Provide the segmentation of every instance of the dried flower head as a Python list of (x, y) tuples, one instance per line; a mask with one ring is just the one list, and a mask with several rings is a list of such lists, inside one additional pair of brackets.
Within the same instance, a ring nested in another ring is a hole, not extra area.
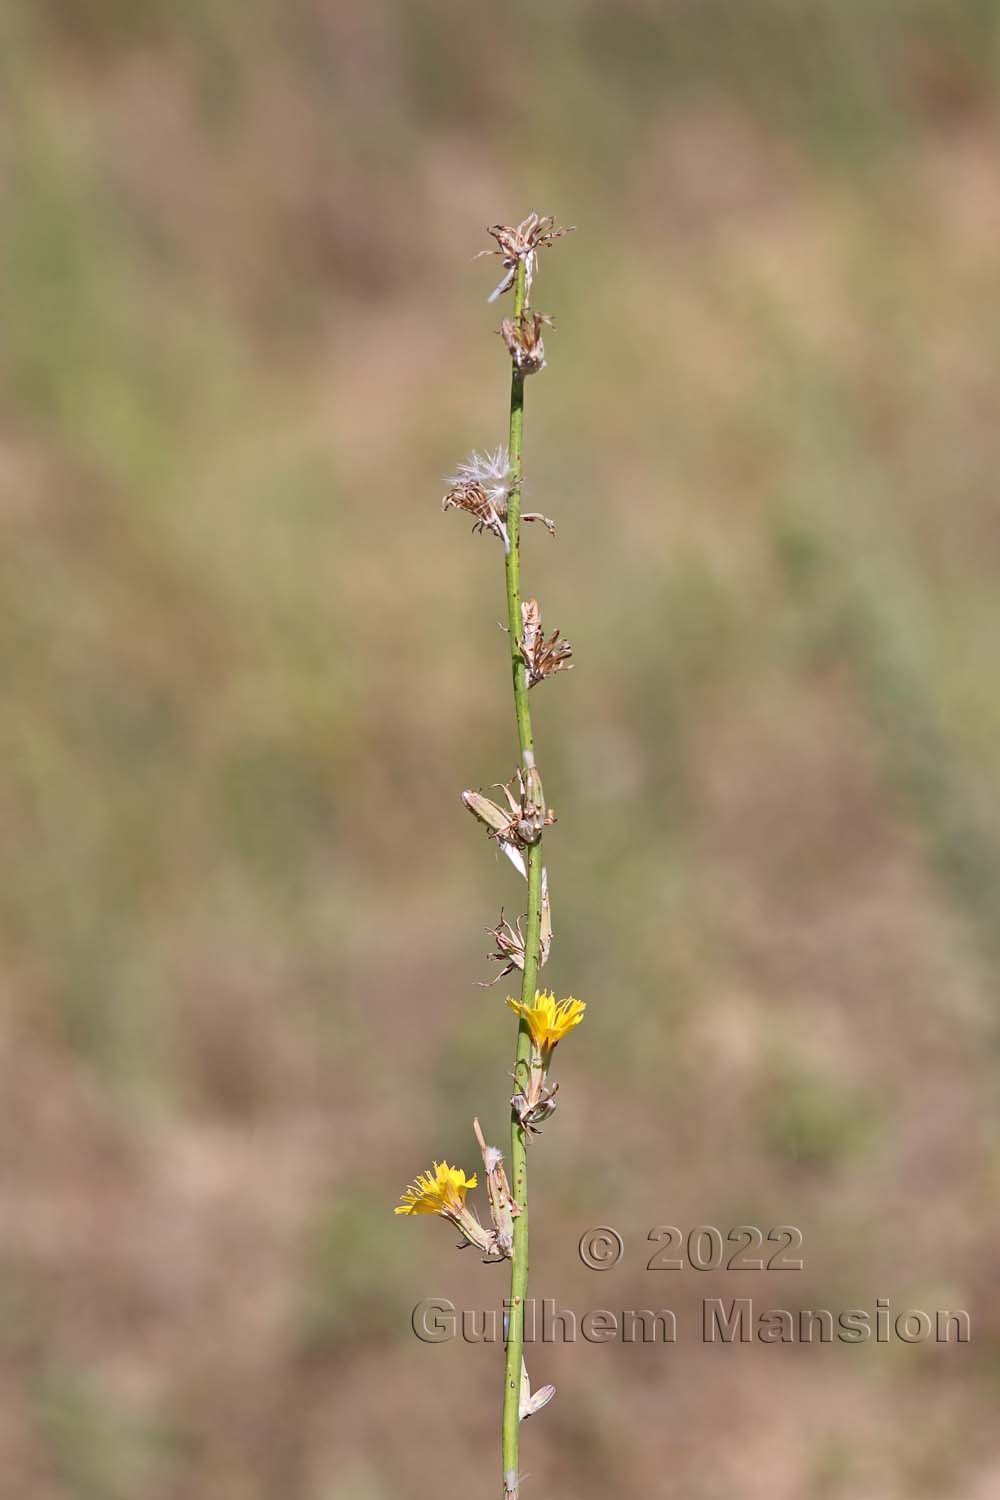
[[(495, 950), (487, 955), (487, 959), (505, 965), (493, 981), (480, 981), (481, 987), (491, 987), (516, 969), (523, 971), (525, 959), (525, 942), (520, 916), (513, 925), (506, 921), (501, 907), (500, 920), (494, 927), (485, 929), (494, 940)], [(549, 901), (547, 870), (543, 865), (541, 880), (541, 903), (539, 945), (539, 965), (544, 968), (549, 956), (552, 939), (551, 906)], [(526, 875), (523, 859), (518, 855), (520, 873)]]
[[(500, 445), (495, 451), (474, 452), (457, 467), (454, 474), (445, 477), (449, 488), (442, 501), (442, 510), (457, 508), (474, 517), (473, 531), (481, 533), (487, 529), (503, 541), (505, 550), (509, 551), (510, 545), (506, 523), (508, 500), (511, 492), (513, 476), (507, 447)], [(525, 522), (541, 521), (553, 537), (556, 529), (554, 522), (540, 513), (522, 512), (521, 520)]]
[(543, 314), (525, 309), (517, 319), (506, 318), (502, 320), (499, 332), (512, 358), (515, 368), (525, 376), (541, 371), (545, 366), (544, 345), (541, 330), (543, 325), (552, 326), (552, 319)]
[(558, 629), (546, 640), (542, 632), (540, 609), (534, 598), (522, 602), (522, 626), (521, 653), (527, 669), (529, 688), (560, 671), (571, 668), (572, 647), (569, 642), (561, 639)]
[(486, 987), (498, 982), (516, 969), (523, 970), (525, 959), (524, 937), (521, 928), (521, 917), (513, 925), (506, 921), (501, 907), (500, 920), (494, 927), (485, 929), (494, 939), (494, 951), (487, 955), (490, 960), (505, 965), (493, 981), (479, 983)]
[(446, 481), (450, 487), (442, 502), (442, 509), (458, 508), (473, 516), (475, 521), (474, 531), (489, 530), (504, 542), (505, 548), (509, 548), (509, 540), (505, 522), (512, 472), (507, 448), (500, 444), (495, 451), (471, 454)]
[[(487, 829), (489, 837), (494, 840), (523, 876), (527, 874), (522, 851), (540, 841), (543, 830), (557, 821), (554, 809), (546, 806), (540, 776), (536, 767), (532, 766), (524, 773), (517, 769), (511, 783), (499, 785), (507, 804), (506, 808), (479, 792), (468, 790), (462, 793), (462, 803)], [(511, 789), (515, 785), (519, 794), (516, 798)], [(547, 937), (551, 940), (550, 923)]]
[(483, 251), (479, 255), (500, 255), (506, 274), (488, 299), (491, 303), (514, 285), (518, 264), (522, 259), (525, 263), (526, 289), (529, 294), (534, 274), (537, 250), (551, 246), (556, 239), (570, 232), (574, 226), (568, 228), (556, 227), (553, 216), (540, 216), (533, 212), (516, 227), (501, 225), (489, 226), (487, 231), (497, 242), (498, 249)]
[(510, 1101), (512, 1108), (528, 1140), (541, 1133), (541, 1126), (556, 1111), (558, 1084), (549, 1085), (544, 1078), (544, 1074), (533, 1067), (528, 1088), (515, 1092)]

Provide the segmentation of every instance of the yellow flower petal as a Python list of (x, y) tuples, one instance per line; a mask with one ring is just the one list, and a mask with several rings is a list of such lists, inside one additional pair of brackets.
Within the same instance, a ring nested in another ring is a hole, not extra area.
[(475, 1174), (467, 1178), (463, 1169), (448, 1166), (446, 1162), (434, 1162), (433, 1171), (420, 1174), (401, 1196), (401, 1204), (394, 1209), (395, 1214), (452, 1214), (462, 1210), (468, 1190), (477, 1186), (477, 1178)]
[(582, 1021), (586, 1005), (571, 996), (557, 1003), (552, 992), (536, 991), (534, 1004), (525, 1004), (509, 997), (507, 1005), (527, 1022), (534, 1042), (538, 1047), (551, 1049)]

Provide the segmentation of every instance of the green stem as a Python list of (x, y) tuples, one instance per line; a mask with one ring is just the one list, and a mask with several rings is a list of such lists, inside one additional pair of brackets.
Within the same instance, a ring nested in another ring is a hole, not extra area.
[[(514, 1219), (512, 1267), (502, 1420), (502, 1464), (506, 1496), (516, 1495), (519, 1445), (519, 1404), (525, 1302), (529, 1269), (526, 1146), (525, 1133), (512, 1109), (510, 1171), (512, 1193), (521, 1213)], [(520, 531), (524, 377), (512, 364), (509, 439), (511, 478), (506, 521), (510, 547), (506, 554), (506, 584), (515, 712), (523, 770), (533, 765), (533, 744), (527, 674), (520, 648), (522, 629), (520, 572)], [(527, 849), (528, 899), (524, 965), (521, 1003), (532, 1003), (535, 997), (540, 943), (542, 854), (539, 842)], [(526, 1021), (519, 1020), (514, 1072), (519, 1088), (526, 1082), (532, 1041)], [(514, 322), (523, 312), (527, 295), (524, 259), (518, 264), (514, 290)]]

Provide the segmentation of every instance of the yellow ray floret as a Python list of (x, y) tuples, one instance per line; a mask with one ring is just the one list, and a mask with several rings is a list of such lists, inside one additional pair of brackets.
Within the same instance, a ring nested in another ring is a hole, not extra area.
[(534, 1004), (525, 1004), (509, 997), (506, 1004), (527, 1022), (534, 1042), (540, 1048), (551, 1049), (572, 1029), (582, 1021), (586, 1004), (572, 997), (556, 1002), (553, 992), (536, 991)]
[(433, 1172), (421, 1173), (401, 1197), (401, 1204), (394, 1209), (395, 1214), (426, 1214), (435, 1213), (449, 1215), (462, 1212), (467, 1191), (477, 1185), (476, 1175), (467, 1178), (463, 1169), (449, 1166), (446, 1162), (434, 1162)]

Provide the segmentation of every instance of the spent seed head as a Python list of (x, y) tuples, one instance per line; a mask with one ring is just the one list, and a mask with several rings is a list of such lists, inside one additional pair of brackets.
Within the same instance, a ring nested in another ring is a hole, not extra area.
[(488, 226), (487, 232), (497, 241), (497, 249), (481, 251), (479, 255), (496, 255), (501, 257), (506, 274), (488, 299), (491, 304), (514, 285), (519, 262), (523, 260), (525, 265), (526, 296), (530, 296), (531, 287), (535, 271), (538, 249), (551, 247), (555, 240), (572, 231), (575, 226), (557, 227), (552, 215), (541, 216), (533, 212), (517, 226), (496, 225)]

